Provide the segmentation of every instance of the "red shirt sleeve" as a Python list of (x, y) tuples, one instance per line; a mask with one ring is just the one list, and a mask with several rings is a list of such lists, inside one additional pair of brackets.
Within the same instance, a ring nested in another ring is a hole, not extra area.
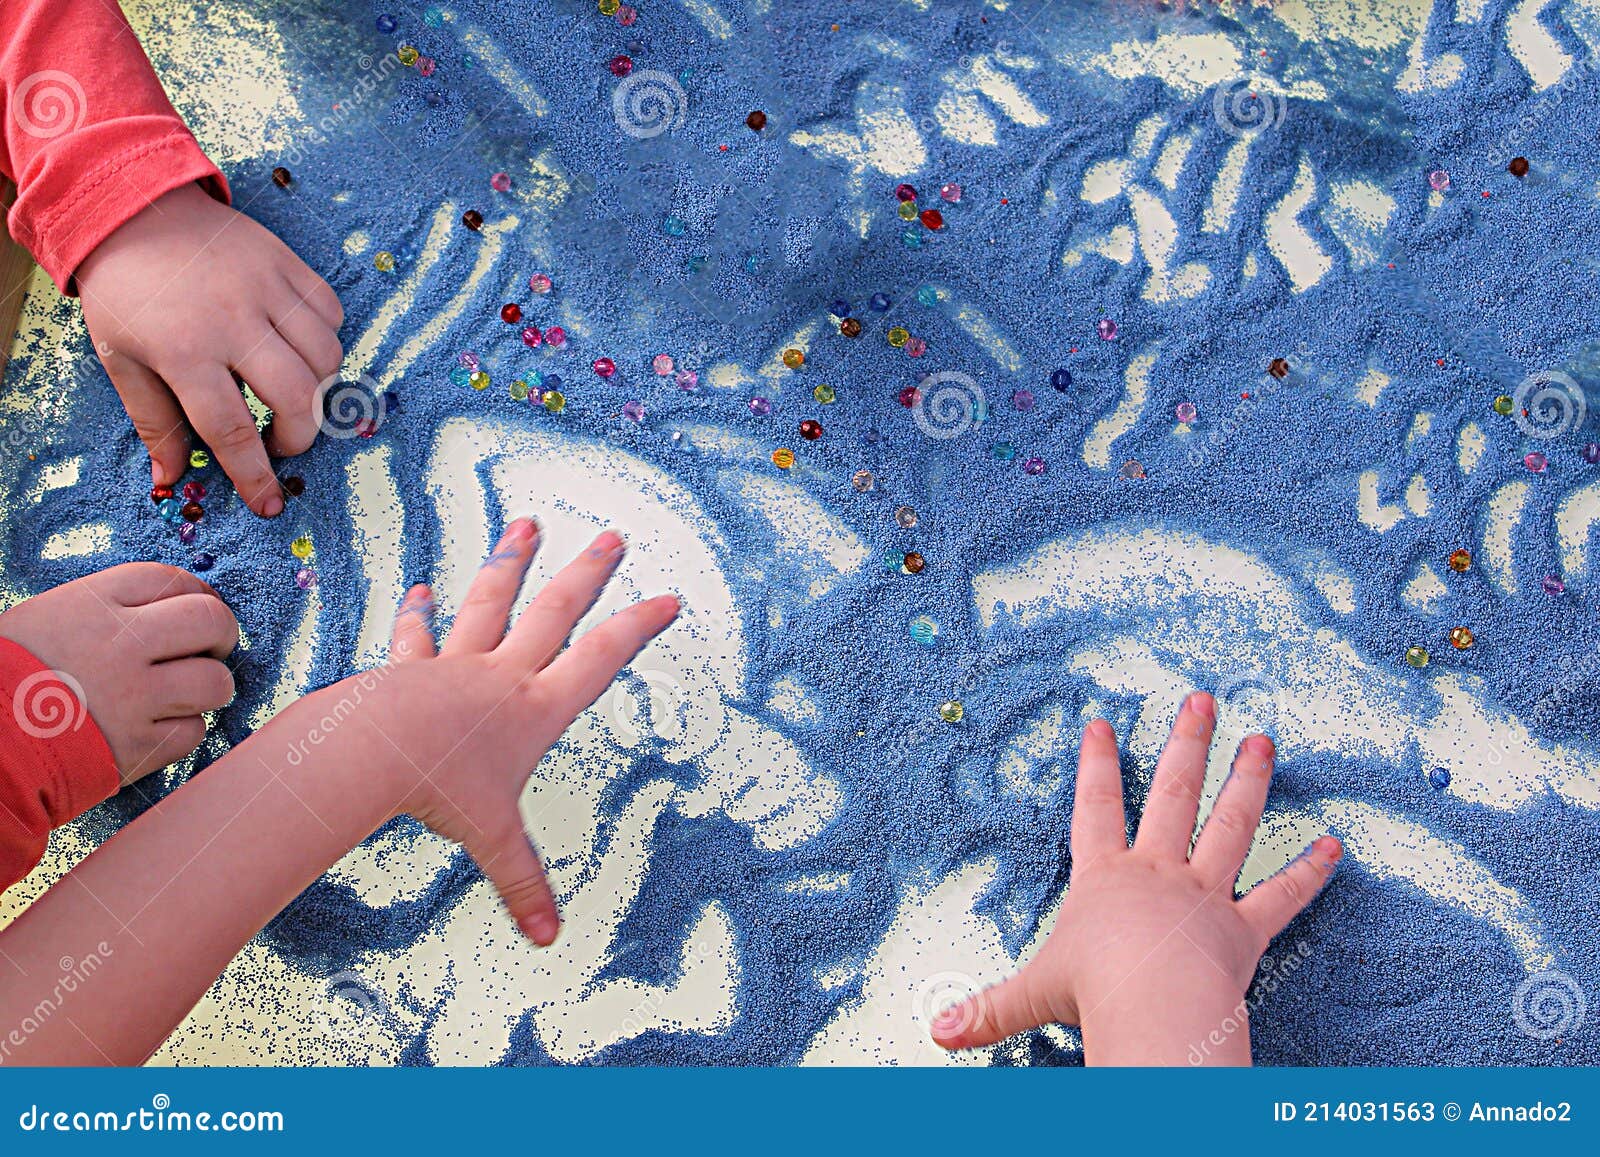
[(33, 654), (8, 639), (0, 638), (0, 892), (26, 876), (43, 856), (50, 832), (117, 792), (120, 782), (112, 753), (79, 696), (57, 673), (45, 667)]
[(164, 193), (195, 180), (225, 204), (230, 196), (224, 177), (204, 153), (170, 103), (143, 50), (115, 0), (0, 0), (0, 171), (17, 183), (18, 196), (7, 218), (12, 237), (26, 247), (64, 293), (74, 293), (72, 277), (79, 265), (110, 233)]

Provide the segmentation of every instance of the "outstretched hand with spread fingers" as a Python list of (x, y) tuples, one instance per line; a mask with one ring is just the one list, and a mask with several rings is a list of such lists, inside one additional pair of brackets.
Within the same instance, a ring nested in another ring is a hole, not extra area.
[(1262, 816), (1274, 759), (1273, 741), (1261, 734), (1244, 739), (1209, 819), (1190, 850), (1215, 723), (1215, 700), (1201, 691), (1187, 699), (1161, 754), (1136, 839), (1128, 845), (1117, 740), (1109, 724), (1097, 719), (1083, 733), (1071, 830), (1072, 876), (1055, 926), (1035, 956), (1012, 978), (940, 1013), (932, 1026), (935, 1042), (949, 1049), (985, 1046), (1051, 1022), (1082, 1026), (1086, 1063), (1115, 1065), (1250, 1064), (1245, 994), (1266, 945), (1318, 894), (1343, 855), (1338, 839), (1323, 835), (1290, 864), (1240, 898), (1235, 885)]

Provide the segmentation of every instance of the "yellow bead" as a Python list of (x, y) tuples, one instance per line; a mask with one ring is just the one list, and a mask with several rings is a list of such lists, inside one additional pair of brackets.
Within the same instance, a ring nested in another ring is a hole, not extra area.
[(795, 457), (791, 449), (780, 448), (773, 451), (771, 457), (772, 463), (782, 469), (787, 469), (793, 466)]
[(943, 721), (953, 724), (961, 721), (964, 716), (964, 705), (958, 700), (951, 699), (941, 704), (938, 709), (940, 717)]
[(899, 348), (904, 347), (910, 338), (909, 332), (902, 327), (895, 326), (889, 329), (887, 333), (887, 340), (892, 347)]
[(1428, 651), (1420, 646), (1411, 646), (1405, 654), (1406, 661), (1415, 668), (1422, 669), (1429, 664), (1431, 657)]
[(309, 559), (313, 553), (313, 543), (310, 535), (300, 535), (291, 542), (290, 549), (294, 557), (303, 561)]
[(813, 389), (813, 395), (816, 401), (822, 404), (829, 404), (834, 402), (836, 398), (836, 392), (832, 386), (825, 384), (820, 384)]
[(526, 381), (521, 379), (517, 379), (512, 382), (509, 388), (509, 394), (512, 399), (518, 401), (523, 401), (527, 399), (529, 395), (530, 389)]
[(552, 390), (544, 392), (543, 403), (548, 412), (559, 413), (564, 409), (566, 399), (560, 391)]
[(395, 267), (395, 257), (390, 251), (379, 251), (374, 255), (373, 262), (375, 268), (382, 272), (391, 272)]
[(211, 460), (207, 451), (199, 449), (195, 449), (189, 456), (189, 463), (191, 468), (197, 469), (201, 469), (209, 465)]
[(914, 201), (903, 201), (899, 203), (897, 212), (900, 218), (908, 221), (914, 219), (918, 216), (918, 210)]
[(1495, 398), (1493, 404), (1493, 408), (1496, 413), (1502, 415), (1510, 415), (1514, 408), (1514, 401), (1509, 395), (1502, 395)]
[(601, 14), (608, 16), (613, 16), (618, 12), (620, 5), (620, 0), (598, 0), (598, 9)]
[(784, 350), (782, 354), (782, 361), (788, 368), (798, 369), (804, 364), (805, 356), (801, 350), (792, 347)]
[(476, 390), (484, 390), (490, 385), (491, 381), (490, 376), (486, 371), (479, 370), (470, 374), (469, 383)]
[(1463, 626), (1459, 626), (1452, 629), (1449, 635), (1450, 641), (1457, 650), (1464, 650), (1473, 646), (1476, 638), (1470, 628)]
[(419, 57), (419, 52), (415, 47), (408, 45), (402, 45), (397, 52), (397, 57), (402, 64), (408, 67), (415, 65)]

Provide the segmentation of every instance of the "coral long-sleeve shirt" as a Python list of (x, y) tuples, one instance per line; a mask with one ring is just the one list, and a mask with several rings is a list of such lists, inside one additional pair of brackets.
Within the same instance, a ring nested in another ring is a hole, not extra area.
[(195, 180), (224, 202), (229, 195), (224, 177), (202, 150), (169, 101), (140, 44), (115, 0), (3, 0), (0, 4), (0, 99), (4, 109), (0, 132), (0, 171), (15, 182), (19, 192), (7, 218), (12, 238), (29, 250), (63, 293), (74, 293), (73, 274), (85, 258), (112, 232), (162, 194)]

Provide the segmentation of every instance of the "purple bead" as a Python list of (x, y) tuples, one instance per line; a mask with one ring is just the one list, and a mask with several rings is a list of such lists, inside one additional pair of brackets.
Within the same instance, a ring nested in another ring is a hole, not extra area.
[(1600, 464), (1600, 443), (1588, 443), (1583, 447), (1582, 455), (1585, 461), (1590, 464)]
[(1558, 577), (1553, 575), (1545, 577), (1542, 581), (1542, 587), (1547, 594), (1554, 595), (1559, 595), (1565, 592), (1566, 587), (1564, 581)]
[(178, 529), (177, 534), (180, 541), (186, 545), (194, 543), (198, 536), (198, 527), (193, 523), (185, 522)]
[(674, 380), (679, 389), (685, 392), (694, 392), (698, 386), (698, 374), (694, 371), (679, 368), (674, 375)]
[(1428, 179), (1430, 187), (1437, 192), (1442, 192), (1449, 188), (1451, 182), (1449, 174), (1445, 170), (1440, 169), (1430, 172)]
[(1023, 469), (1026, 474), (1033, 476), (1041, 475), (1046, 470), (1046, 463), (1042, 458), (1036, 457), (1030, 457), (1023, 462)]
[(631, 400), (623, 404), (622, 411), (623, 418), (636, 423), (642, 422), (645, 412), (643, 404), (636, 400)]
[(1016, 410), (1025, 412), (1031, 410), (1035, 403), (1035, 397), (1033, 393), (1025, 389), (1021, 389), (1014, 392), (1012, 396), (1012, 404)]
[(771, 403), (767, 398), (758, 396), (751, 399), (749, 403), (749, 408), (752, 414), (759, 416), (765, 416), (769, 414), (771, 410)]
[(1175, 415), (1178, 421), (1185, 424), (1193, 422), (1197, 415), (1197, 408), (1190, 402), (1182, 402), (1175, 407)]
[(469, 351), (465, 351), (459, 354), (458, 359), (459, 364), (469, 370), (474, 371), (478, 370), (480, 366), (480, 361), (478, 357), (475, 353)]
[(316, 572), (311, 567), (302, 567), (295, 573), (295, 583), (300, 590), (308, 590), (316, 584), (317, 578)]
[(1536, 473), (1544, 473), (1548, 464), (1546, 456), (1539, 452), (1533, 451), (1524, 456), (1524, 465), (1530, 471)]
[(212, 554), (205, 552), (200, 552), (195, 555), (192, 561), (192, 569), (199, 574), (208, 571), (214, 567), (216, 560)]
[(1110, 319), (1103, 319), (1096, 325), (1096, 332), (1101, 339), (1111, 341), (1117, 338), (1119, 330), (1117, 323)]

